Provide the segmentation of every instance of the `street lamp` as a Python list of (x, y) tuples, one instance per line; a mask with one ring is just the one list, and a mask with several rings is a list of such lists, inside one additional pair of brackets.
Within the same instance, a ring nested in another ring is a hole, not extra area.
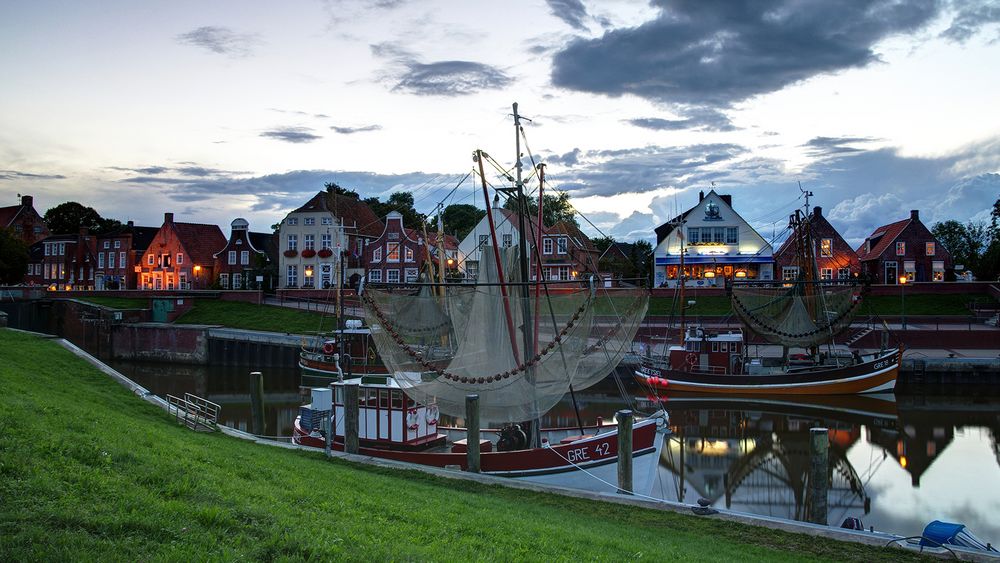
[(906, 284), (908, 280), (907, 276), (904, 275), (899, 277), (899, 282), (901, 289), (901, 319), (902, 329), (905, 330), (906, 329), (905, 308), (905, 304), (904, 289)]
[(193, 268), (196, 280), (195, 283), (195, 290), (196, 288), (197, 290), (200, 285), (200, 277), (201, 269), (202, 269), (200, 265), (195, 265)]

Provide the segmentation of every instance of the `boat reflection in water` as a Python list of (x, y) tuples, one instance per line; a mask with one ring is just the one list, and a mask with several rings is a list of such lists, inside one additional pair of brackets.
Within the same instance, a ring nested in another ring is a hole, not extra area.
[[(990, 513), (1000, 502), (1000, 399), (901, 396), (887, 396), (816, 396), (771, 401), (744, 397), (677, 397), (640, 400), (640, 407), (663, 404), (670, 414), (672, 433), (663, 449), (653, 497), (690, 504), (706, 498), (712, 507), (792, 520), (814, 521), (810, 514), (810, 428), (828, 427), (830, 439), (828, 461), (830, 470), (826, 523), (838, 527), (846, 517), (857, 517), (876, 529), (906, 535), (918, 534), (928, 521), (939, 519), (963, 522), (989, 542), (1000, 538), (1000, 529)], [(943, 458), (939, 471), (929, 471)]]

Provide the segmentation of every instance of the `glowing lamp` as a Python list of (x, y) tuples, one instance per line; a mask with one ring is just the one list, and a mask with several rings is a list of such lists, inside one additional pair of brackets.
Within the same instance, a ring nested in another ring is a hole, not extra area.
[(305, 270), (305, 276), (308, 277), (312, 277), (313, 275), (313, 270), (311, 266), (307, 266)]
[(899, 279), (899, 283), (902, 284), (906, 284), (908, 280), (909, 279), (905, 276), (900, 276)]
[(715, 273), (714, 271), (707, 271), (704, 273), (704, 277), (707, 278), (714, 278), (716, 274)]
[(907, 467), (908, 463), (906, 456), (901, 456), (899, 459), (900, 466), (905, 469)]
[(740, 278), (745, 278), (747, 275), (745, 271), (738, 271), (735, 273), (735, 277)]

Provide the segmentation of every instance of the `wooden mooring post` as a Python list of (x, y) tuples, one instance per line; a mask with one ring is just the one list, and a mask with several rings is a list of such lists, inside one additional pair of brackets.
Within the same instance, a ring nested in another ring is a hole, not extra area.
[(810, 428), (810, 441), (811, 463), (808, 512), (810, 522), (818, 524), (827, 525), (828, 513), (828, 503), (827, 499), (829, 487), (829, 434), (827, 428)]
[(352, 454), (357, 454), (359, 449), (359, 406), (358, 402), (359, 386), (357, 383), (344, 384), (345, 424), (345, 452)]
[(618, 428), (618, 493), (633, 495), (633, 424), (634, 416), (632, 410), (621, 410), (616, 413)]
[(263, 392), (264, 380), (262, 372), (256, 371), (250, 373), (251, 424), (252, 424), (251, 430), (254, 435), (263, 435), (265, 432)]
[(478, 394), (468, 394), (466, 398), (467, 445), (467, 472), (480, 473), (480, 430), (479, 407), (479, 398)]

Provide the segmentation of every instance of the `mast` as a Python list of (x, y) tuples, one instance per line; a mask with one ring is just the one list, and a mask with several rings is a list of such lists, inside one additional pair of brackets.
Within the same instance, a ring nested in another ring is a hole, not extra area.
[(685, 297), (685, 288), (686, 282), (684, 272), (684, 221), (683, 216), (680, 220), (678, 236), (680, 241), (678, 280), (680, 285), (679, 296), (680, 294), (680, 345), (685, 347), (686, 318), (685, 317), (686, 304)]

